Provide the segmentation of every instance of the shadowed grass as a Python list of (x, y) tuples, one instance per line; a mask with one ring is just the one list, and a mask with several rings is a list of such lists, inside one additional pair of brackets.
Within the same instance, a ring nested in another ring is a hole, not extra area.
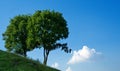
[(59, 70), (49, 67), (45, 66), (42, 64), (41, 64), (39, 63), (41, 62), (37, 61), (23, 57), (12, 53), (10, 53), (3, 51), (0, 50), (0, 71), (59, 71)]

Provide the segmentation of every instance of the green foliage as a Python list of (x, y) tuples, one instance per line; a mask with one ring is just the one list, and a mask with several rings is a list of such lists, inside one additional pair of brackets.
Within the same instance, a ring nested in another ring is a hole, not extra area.
[(15, 52), (23, 55), (26, 56), (26, 52), (34, 49), (35, 48), (41, 48), (41, 46), (44, 50), (44, 63), (46, 66), (48, 57), (50, 51), (54, 50), (58, 48), (61, 48), (59, 49), (63, 50), (68, 53), (72, 50), (67, 47), (67, 43), (59, 43), (59, 40), (66, 39), (68, 37), (69, 33), (66, 20), (64, 18), (61, 13), (53, 11), (47, 10), (39, 11), (41, 10), (39, 10), (37, 11), (32, 15), (31, 16), (27, 15), (21, 15), (17, 16), (12, 19), (11, 18), (10, 24), (7, 28), (6, 32), (3, 35), (5, 42), (5, 46), (9, 51), (13, 51)]
[(28, 32), (26, 26), (27, 28), (29, 18), (31, 17), (27, 15), (19, 15), (17, 16), (16, 16), (12, 19), (11, 19), (10, 23), (5, 32), (3, 35), (4, 41), (5, 39), (5, 47), (9, 50), (7, 51), (12, 51), (23, 55), (26, 56), (26, 52), (30, 50), (31, 49), (27, 48), (27, 42), (26, 44), (27, 38), (27, 36)]
[[(40, 10), (36, 11), (33, 15), (31, 19), (32, 19), (32, 22), (28, 28), (32, 29), (31, 30), (29, 30), (30, 34), (30, 35), (27, 36), (32, 36), (31, 39), (34, 38), (36, 41), (35, 42), (37, 46), (40, 46), (44, 48), (44, 64), (46, 65), (49, 53), (49, 52), (58, 48), (62, 48), (60, 49), (63, 50), (68, 53), (69, 52), (71, 52), (71, 49), (68, 49), (67, 44), (65, 43), (62, 44), (57, 42), (62, 39), (66, 39), (67, 38), (69, 33), (68, 30), (67, 24), (61, 13), (53, 11), (46, 10), (42, 11), (38, 11)], [(30, 31), (33, 30), (35, 31), (33, 32)], [(34, 28), (33, 27), (34, 24)]]
[(51, 68), (52, 67), (48, 67), (41, 64), (37, 61), (23, 57), (17, 55), (12, 53), (5, 52), (0, 50), (0, 71), (59, 71), (59, 70)]

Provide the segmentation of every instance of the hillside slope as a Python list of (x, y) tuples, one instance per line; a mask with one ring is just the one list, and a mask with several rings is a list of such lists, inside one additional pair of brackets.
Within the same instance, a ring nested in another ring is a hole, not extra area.
[(29, 59), (26, 58), (21, 56), (15, 55), (17, 54), (10, 53), (3, 51), (0, 50), (0, 71), (59, 71), (59, 70), (48, 67), (45, 66), (41, 64), (37, 61), (36, 61)]

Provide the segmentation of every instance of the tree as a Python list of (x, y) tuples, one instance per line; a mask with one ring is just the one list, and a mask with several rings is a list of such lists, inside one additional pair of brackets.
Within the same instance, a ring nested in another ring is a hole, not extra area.
[(61, 13), (53, 11), (48, 10), (40, 11), (39, 10), (37, 11), (32, 15), (31, 16), (27, 15), (21, 15), (15, 16), (12, 20), (11, 18), (10, 24), (7, 28), (7, 29), (3, 35), (3, 37), (5, 41), (5, 47), (9, 50), (7, 51), (12, 51), (20, 54), (26, 56), (27, 51), (33, 50), (35, 48), (41, 48), (41, 46), (44, 50), (43, 52), (44, 56), (44, 60), (43, 62), (45, 65), (47, 64), (48, 56), (50, 52), (50, 51), (60, 48), (62, 50), (63, 50), (68, 53), (72, 50), (67, 47), (67, 43), (60, 43), (59, 41), (63, 39), (65, 39), (67, 38), (69, 33), (67, 25), (67, 23), (63, 17)]
[(6, 47), (8, 51), (12, 51), (16, 53), (20, 54), (24, 56), (26, 56), (27, 51), (30, 51), (30, 48), (27, 48), (27, 42), (26, 44), (28, 31), (26, 27), (27, 27), (29, 19), (30, 19), (30, 16), (28, 15), (19, 15), (17, 16), (16, 16), (12, 19), (11, 20), (9, 26), (8, 25), (7, 29), (3, 35), (4, 41), (5, 39), (5, 47)]
[[(44, 51), (43, 53), (44, 55), (44, 59), (43, 63), (46, 65), (47, 64), (48, 56), (50, 52), (50, 51), (54, 50), (58, 48), (62, 48), (60, 49), (63, 50), (68, 53), (69, 52), (71, 52), (71, 49), (68, 49), (67, 45), (68, 44), (64, 43), (57, 42), (62, 39), (66, 39), (68, 37), (69, 31), (68, 33), (68, 28), (66, 22), (61, 13), (53, 11), (46, 10), (42, 11), (37, 11), (33, 14), (31, 22), (32, 22), (30, 27), (30, 25), (27, 27), (32, 29), (30, 30), (28, 31), (31, 33), (28, 33), (32, 35), (28, 35), (31, 37), (32, 40), (33, 38), (38, 41), (35, 41), (36, 44), (34, 44), (40, 47), (43, 47)], [(31, 28), (33, 27), (33, 26), (34, 24), (34, 28)], [(33, 30), (34, 29), (34, 33), (33, 31), (30, 31)]]

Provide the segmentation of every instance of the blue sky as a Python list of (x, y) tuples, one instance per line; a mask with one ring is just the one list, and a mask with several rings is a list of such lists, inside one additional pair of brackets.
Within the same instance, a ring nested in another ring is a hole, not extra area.
[[(6, 50), (4, 47), (4, 42), (2, 37), (2, 33), (5, 32), (6, 29), (9, 24), (10, 19), (17, 15), (22, 14), (32, 14), (37, 10), (43, 10), (48, 9), (58, 11), (62, 13), (67, 22), (69, 29), (69, 33), (70, 31), (69, 37), (65, 40), (61, 42), (67, 42), (69, 47), (72, 48), (73, 52), (72, 54), (68, 54), (61, 51), (59, 49), (51, 52), (49, 56), (48, 63), (49, 66), (57, 67), (59, 69), (63, 71), (119, 71), (120, 69), (120, 43), (120, 1), (118, 0), (67, 0), (69, 1), (65, 0), (1, 0), (0, 5), (0, 49), (2, 50)], [(36, 49), (34, 51), (30, 52), (28, 52), (28, 56), (29, 58), (38, 59), (42, 62), (43, 60), (42, 50)], [(71, 63), (68, 64), (68, 63), (71, 59)]]

